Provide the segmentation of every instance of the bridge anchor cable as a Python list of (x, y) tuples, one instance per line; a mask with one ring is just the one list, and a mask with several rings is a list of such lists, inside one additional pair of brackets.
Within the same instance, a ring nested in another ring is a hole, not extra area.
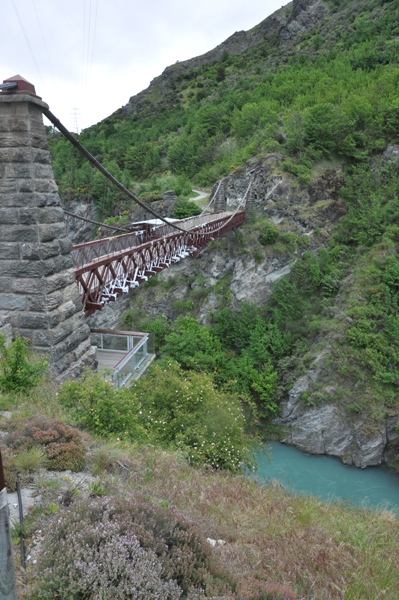
[(147, 205), (138, 198), (112, 175), (66, 128), (62, 124), (50, 111), (49, 109), (44, 108), (43, 113), (47, 118), (77, 149), (82, 155), (86, 157), (88, 161), (119, 189), (146, 211), (150, 213), (154, 216), (175, 229), (186, 233), (185, 230), (170, 222)]

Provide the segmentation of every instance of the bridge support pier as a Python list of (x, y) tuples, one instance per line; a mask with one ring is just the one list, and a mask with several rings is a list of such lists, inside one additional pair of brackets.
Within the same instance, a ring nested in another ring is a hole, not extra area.
[(34, 94), (34, 87), (17, 75), (12, 81), (17, 81), (18, 89), (0, 92), (0, 318), (5, 317), (11, 324), (13, 332), (30, 339), (35, 350), (49, 355), (51, 364), (58, 378), (65, 378), (79, 373), (83, 365), (92, 365), (95, 361), (95, 352), (90, 343), (90, 330), (85, 321), (74, 273), (71, 256), (72, 242), (66, 237), (64, 217), (53, 174), (41, 109), (49, 107)]

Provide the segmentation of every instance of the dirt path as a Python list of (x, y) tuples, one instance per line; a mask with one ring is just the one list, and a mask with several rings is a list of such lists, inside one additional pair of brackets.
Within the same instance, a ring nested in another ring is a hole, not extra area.
[(191, 199), (196, 202), (199, 201), (204, 200), (202, 199), (207, 198), (211, 195), (210, 194), (209, 192), (204, 192), (200, 190), (196, 189), (193, 188), (193, 192), (197, 193), (199, 195), (194, 198)]

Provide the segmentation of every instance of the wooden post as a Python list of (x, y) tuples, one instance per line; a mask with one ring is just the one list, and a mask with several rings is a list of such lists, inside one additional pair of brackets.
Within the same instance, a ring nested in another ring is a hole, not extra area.
[(17, 600), (12, 546), (11, 541), (9, 511), (1, 454), (0, 451), (0, 600)]

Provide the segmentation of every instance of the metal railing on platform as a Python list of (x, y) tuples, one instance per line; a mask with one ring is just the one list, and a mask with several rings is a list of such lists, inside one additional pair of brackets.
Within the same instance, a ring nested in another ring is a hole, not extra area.
[(150, 333), (97, 329), (91, 329), (91, 341), (97, 348), (98, 366), (99, 370), (105, 371), (107, 377), (118, 389), (129, 382), (132, 379), (138, 379), (145, 371), (155, 358), (154, 343), (154, 335)]

